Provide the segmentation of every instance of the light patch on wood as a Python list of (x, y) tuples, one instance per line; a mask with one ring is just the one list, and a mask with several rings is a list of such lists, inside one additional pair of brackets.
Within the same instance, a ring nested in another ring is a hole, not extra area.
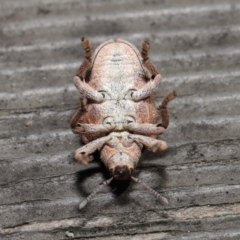
[(65, 235), (70, 238), (74, 238), (74, 234), (71, 232), (67, 231), (66, 230)]
[(229, 215), (239, 215), (240, 213), (240, 204), (235, 204), (231, 205), (227, 204), (229, 205), (213, 206), (205, 206), (195, 207), (185, 208), (175, 211), (169, 211), (167, 214), (172, 218), (176, 220), (198, 219), (208, 218), (219, 217)]
[(32, 125), (32, 121), (27, 121), (26, 123), (25, 121), (25, 126), (28, 127)]
[(101, 217), (97, 218), (94, 218), (96, 219), (87, 222), (84, 227), (87, 228), (103, 227), (107, 227), (111, 225), (113, 225), (111, 224), (115, 221), (112, 218), (108, 217)]
[[(108, 237), (107, 239), (110, 240), (152, 240), (167, 239), (165, 238), (170, 237), (172, 236), (168, 233), (151, 233), (149, 234), (143, 234), (132, 236), (118, 236)], [(98, 240), (102, 240), (106, 239), (106, 238), (107, 237), (100, 238), (102, 237), (98, 238)]]
[(18, 232), (26, 232), (45, 231), (49, 231), (61, 228), (61, 229), (65, 229), (69, 227), (75, 227), (80, 226), (83, 224), (83, 220), (81, 219), (65, 219), (67, 220), (62, 220), (46, 222), (36, 222), (29, 224), (28, 224), (21, 226), (10, 228), (0, 229), (0, 234), (4, 234)]

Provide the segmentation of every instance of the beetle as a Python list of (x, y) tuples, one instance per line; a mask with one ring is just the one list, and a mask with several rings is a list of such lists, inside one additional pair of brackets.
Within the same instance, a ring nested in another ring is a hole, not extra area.
[[(103, 186), (107, 185), (114, 179), (122, 181), (131, 179), (135, 182), (140, 182), (143, 186), (149, 190), (164, 204), (168, 203), (167, 199), (160, 195), (154, 190), (133, 176), (133, 172), (136, 167), (144, 147), (153, 152), (167, 150), (167, 145), (164, 141), (157, 139), (158, 135), (162, 134), (169, 124), (169, 117), (167, 105), (176, 95), (175, 91), (169, 92), (163, 99), (161, 105), (157, 108), (154, 101), (154, 92), (160, 84), (162, 80), (160, 73), (150, 59), (148, 54), (150, 46), (149, 41), (146, 40), (142, 42), (141, 54), (131, 43), (121, 39), (110, 40), (103, 43), (92, 53), (90, 40), (86, 38), (82, 38), (81, 44), (85, 52), (85, 57), (74, 78), (74, 83), (81, 96), (80, 107), (72, 117), (70, 123), (73, 133), (81, 135), (83, 141), (85, 145), (76, 150), (74, 157), (79, 163), (86, 164), (93, 160), (92, 154), (98, 150), (102, 161), (111, 174), (111, 178), (104, 182), (87, 197), (80, 205), (80, 209), (86, 205), (96, 193), (100, 191)], [(161, 119), (161, 123), (157, 122), (159, 116)]]

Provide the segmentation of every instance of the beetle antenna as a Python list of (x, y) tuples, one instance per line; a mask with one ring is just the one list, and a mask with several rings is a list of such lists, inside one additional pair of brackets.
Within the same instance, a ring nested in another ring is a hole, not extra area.
[(80, 209), (84, 208), (89, 201), (105, 186), (109, 185), (110, 183), (113, 179), (113, 177), (105, 181), (96, 188), (87, 198), (80, 203), (79, 208)]
[(140, 183), (143, 187), (149, 191), (163, 204), (167, 205), (169, 203), (167, 199), (161, 195), (149, 186), (140, 180), (141, 179), (135, 178), (131, 176), (132, 180), (137, 183)]

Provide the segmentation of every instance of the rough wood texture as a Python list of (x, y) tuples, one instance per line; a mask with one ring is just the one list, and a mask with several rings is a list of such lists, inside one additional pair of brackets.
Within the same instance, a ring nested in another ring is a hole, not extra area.
[[(70, 239), (73, 235), (75, 239), (182, 239), (186, 240), (199, 239), (240, 240), (240, 136), (240, 53), (239, 49), (240, 37), (240, 5), (238, 0), (224, 1), (219, 0), (205, 1), (201, 0), (157, 1), (151, 0), (147, 1), (127, 0), (116, 1), (36, 0), (28, 1), (2, 0), (0, 4), (0, 85), (0, 126), (0, 238), (4, 240), (20, 239), (31, 240)], [(79, 95), (72, 82), (72, 78), (83, 57), (79, 41), (82, 36), (91, 37), (94, 47), (108, 39), (121, 37), (140, 47), (142, 40), (148, 38), (151, 42), (150, 56), (163, 75), (163, 82), (156, 95), (156, 102), (160, 102), (165, 93), (173, 89), (177, 90), (178, 98), (169, 104), (171, 121), (168, 129), (162, 137), (170, 146), (168, 151), (163, 154), (144, 153), (137, 170), (136, 175), (169, 199), (170, 204), (164, 207), (149, 193), (133, 182), (128, 188), (112, 185), (102, 191), (79, 213), (78, 206), (85, 196), (107, 177), (106, 171), (97, 161), (87, 166), (82, 166), (73, 160), (74, 151), (81, 143), (78, 137), (70, 131), (69, 120), (79, 103)]]

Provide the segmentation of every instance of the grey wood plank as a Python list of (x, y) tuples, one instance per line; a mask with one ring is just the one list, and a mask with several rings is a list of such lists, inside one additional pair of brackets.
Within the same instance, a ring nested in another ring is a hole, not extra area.
[[(43, 0), (24, 1), (2, 0), (0, 12), (0, 86), (0, 238), (6, 240), (24, 239), (51, 240), (68, 239), (72, 236), (76, 239), (186, 239), (226, 239), (234, 240), (240, 238), (239, 226), (240, 222), (240, 178), (239, 174), (240, 162), (239, 134), (240, 126), (240, 89), (239, 72), (240, 6), (238, 0), (222, 1), (183, 0), (175, 1), (138, 1), (134, 0), (108, 1)], [(169, 148), (165, 153), (152, 153), (144, 150), (139, 164), (134, 175), (169, 199), (169, 205), (163, 207), (157, 199), (139, 185), (133, 183), (120, 186), (115, 183), (104, 189), (80, 212), (77, 205), (99, 184), (108, 177), (107, 171), (100, 163), (98, 153), (95, 157), (96, 161), (86, 166), (78, 164), (73, 158), (74, 151), (82, 144), (79, 137), (73, 134), (69, 128), (69, 120), (79, 103), (79, 94), (71, 82), (75, 72), (83, 58), (79, 40), (83, 36), (92, 37), (93, 47), (110, 38), (123, 38), (139, 46), (143, 39), (148, 38), (152, 43), (150, 56), (160, 70), (163, 77), (163, 83), (156, 93), (156, 103), (160, 103), (163, 96), (170, 90), (175, 89), (179, 97), (169, 104), (171, 120), (170, 126), (160, 138), (167, 141)]]

